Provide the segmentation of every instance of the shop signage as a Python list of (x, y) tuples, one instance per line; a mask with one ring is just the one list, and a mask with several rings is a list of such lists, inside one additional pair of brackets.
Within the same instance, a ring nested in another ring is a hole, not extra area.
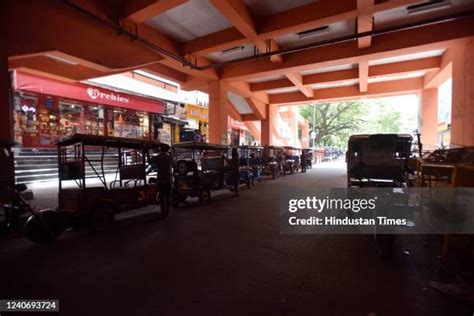
[(103, 92), (96, 88), (95, 88), (90, 87), (86, 89), (88, 96), (93, 100), (98, 100), (102, 99), (115, 101), (125, 103), (130, 103), (129, 99), (118, 94), (113, 93)]
[(189, 119), (194, 119), (198, 121), (204, 122), (208, 122), (208, 108), (203, 107), (190, 104), (186, 104), (186, 118)]
[(51, 96), (73, 100), (83, 101), (101, 105), (107, 105), (140, 111), (154, 113), (163, 113), (165, 110), (165, 105), (163, 101), (145, 98), (129, 94), (121, 93), (80, 83), (68, 83), (47, 78), (39, 77), (16, 71), (15, 73), (14, 86), (16, 90), (32, 92), (48, 96)]

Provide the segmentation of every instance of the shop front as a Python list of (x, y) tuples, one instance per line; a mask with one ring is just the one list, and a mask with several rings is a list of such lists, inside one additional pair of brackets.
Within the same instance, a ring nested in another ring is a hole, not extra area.
[(184, 104), (170, 101), (166, 101), (165, 112), (164, 114), (154, 115), (152, 117), (153, 136), (152, 138), (171, 145), (180, 141), (180, 132), (188, 122), (185, 119), (185, 108)]
[(207, 140), (208, 130), (208, 107), (191, 104), (186, 104), (186, 119), (188, 123), (186, 127), (182, 129), (180, 136), (180, 141), (195, 141), (193, 140), (205, 141)]
[(77, 133), (144, 139), (150, 139), (152, 130), (150, 122), (154, 116), (164, 113), (166, 105), (163, 101), (125, 94), (106, 89), (79, 83), (67, 83), (16, 72), (14, 76), (14, 130), (16, 142), (24, 148), (51, 148), (59, 138)]
[(243, 122), (235, 120), (229, 117), (230, 125), (231, 129), (230, 134), (230, 146), (249, 145), (255, 145), (256, 143), (255, 139)]

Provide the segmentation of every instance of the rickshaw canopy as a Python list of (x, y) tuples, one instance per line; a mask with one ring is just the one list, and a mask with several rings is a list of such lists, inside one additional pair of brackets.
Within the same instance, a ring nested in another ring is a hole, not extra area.
[(144, 149), (159, 149), (169, 147), (169, 145), (162, 142), (137, 139), (118, 137), (96, 135), (92, 135), (77, 133), (63, 138), (61, 138), (56, 144), (60, 147), (69, 146), (81, 143), (86, 146), (97, 146), (115, 148)]

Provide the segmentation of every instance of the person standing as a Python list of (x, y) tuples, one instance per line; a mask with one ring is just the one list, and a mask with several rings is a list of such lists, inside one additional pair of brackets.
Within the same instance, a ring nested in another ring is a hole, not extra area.
[(305, 151), (302, 151), (300, 156), (301, 164), (301, 171), (302, 173), (306, 173), (306, 155)]
[(161, 218), (164, 219), (168, 215), (171, 205), (171, 195), (173, 179), (173, 172), (174, 162), (169, 152), (170, 150), (170, 146), (166, 144), (162, 144), (160, 150), (160, 154), (156, 157), (157, 177), (157, 182), (159, 193), (160, 204), (161, 210)]
[(231, 159), (228, 159), (224, 157), (228, 165), (229, 169), (229, 179), (231, 183), (235, 190), (235, 196), (239, 196), (240, 175), (240, 164), (238, 152), (236, 148), (233, 148), (231, 154)]

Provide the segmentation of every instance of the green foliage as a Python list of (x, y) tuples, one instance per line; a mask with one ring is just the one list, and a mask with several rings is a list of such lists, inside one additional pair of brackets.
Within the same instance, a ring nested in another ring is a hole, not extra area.
[(316, 133), (315, 145), (320, 147), (325, 146), (335, 146), (343, 148), (346, 147), (349, 136), (353, 134), (395, 133), (399, 133), (402, 128), (401, 114), (388, 106), (379, 100), (355, 100), (351, 101), (328, 103), (321, 103), (313, 105), (308, 105), (300, 107), (300, 114), (309, 121), (310, 132), (315, 129)]

